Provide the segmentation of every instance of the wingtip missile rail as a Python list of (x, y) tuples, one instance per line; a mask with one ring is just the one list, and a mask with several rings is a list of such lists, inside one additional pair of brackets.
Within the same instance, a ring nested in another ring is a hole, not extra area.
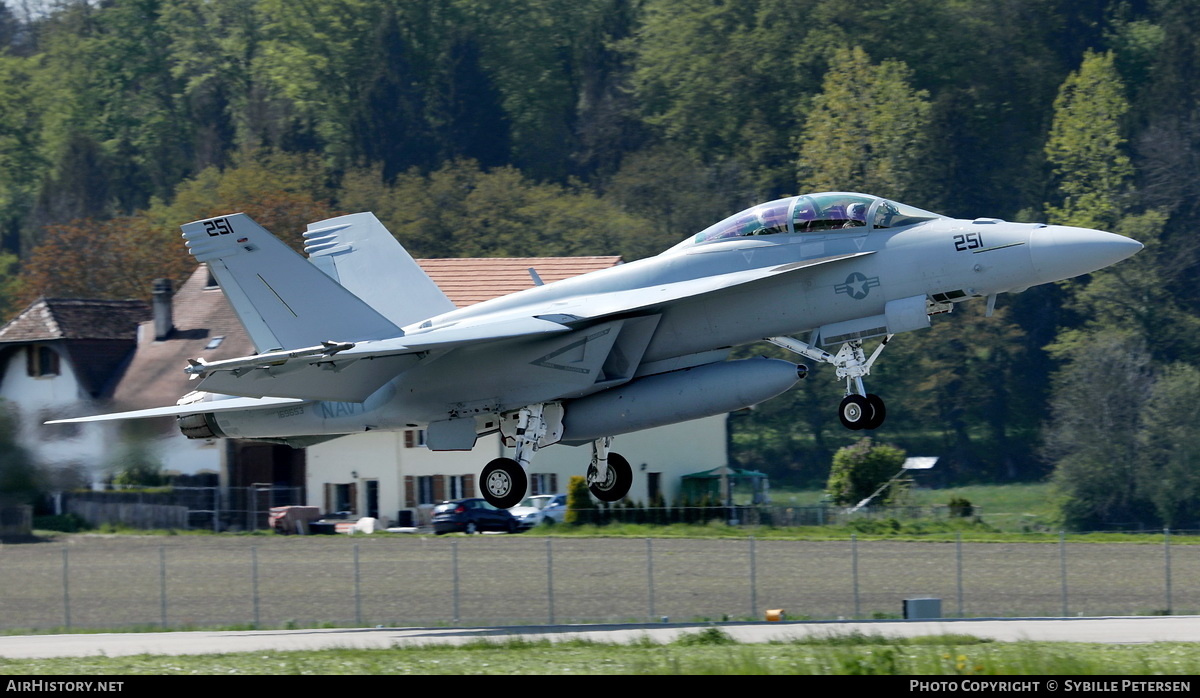
[(247, 371), (258, 368), (264, 368), (282, 365), (293, 359), (316, 357), (328, 357), (353, 348), (357, 345), (353, 342), (323, 341), (320, 345), (292, 350), (270, 352), (253, 356), (210, 362), (206, 361), (202, 358), (188, 359), (188, 364), (183, 371), (189, 375), (189, 381), (204, 377), (215, 371)]

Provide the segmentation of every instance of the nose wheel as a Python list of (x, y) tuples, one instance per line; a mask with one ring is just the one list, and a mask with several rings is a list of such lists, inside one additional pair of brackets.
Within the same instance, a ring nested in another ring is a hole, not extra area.
[(842, 425), (851, 430), (872, 430), (881, 426), (886, 416), (886, 410), (883, 400), (878, 395), (872, 394), (863, 395), (853, 394), (843, 399), (839, 407), (839, 417)]

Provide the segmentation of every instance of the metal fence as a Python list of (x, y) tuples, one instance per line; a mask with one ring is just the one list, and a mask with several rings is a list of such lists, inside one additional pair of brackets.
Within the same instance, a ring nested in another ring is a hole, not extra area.
[(782, 609), (790, 619), (900, 618), (905, 598), (938, 598), (945, 617), (1045, 617), (1200, 613), (1200, 545), (1181, 544), (1178, 536), (1165, 534), (1153, 544), (1056, 542), (982, 543), (953, 540), (889, 541), (885, 540), (787, 541), (764, 539), (652, 539), (541, 537), (528, 535), (370, 536), (71, 537), (70, 542), (0, 545), (0, 629), (14, 629), (351, 625), (356, 626), (441, 626), (721, 619), (762, 619), (768, 609)]
[[(93, 525), (118, 524), (132, 528), (227, 531), (255, 531), (269, 528), (268, 511), (273, 507), (304, 504), (302, 488), (264, 485), (253, 487), (228, 488), (206, 487), (175, 487), (165, 491), (89, 491), (63, 493), (60, 506), (64, 511), (77, 514)], [(721, 522), (733, 525), (762, 526), (807, 526), (844, 525), (854, 520), (890, 519), (903, 520), (925, 519), (938, 520), (962, 514), (962, 510), (946, 506), (910, 506), (868, 507), (856, 511), (834, 506), (777, 506), (765, 505), (727, 506), (715, 504), (701, 506), (647, 507), (616, 504), (578, 511), (579, 522), (602, 524), (627, 522), (656, 524)], [(423, 505), (424, 513), (414, 517), (416, 522), (427, 526), (431, 505)], [(976, 517), (982, 512), (975, 506), (970, 513)]]
[(92, 525), (117, 524), (134, 528), (227, 531), (251, 531), (269, 528), (268, 514), (271, 507), (303, 504), (303, 489), (298, 487), (285, 487), (264, 484), (250, 487), (174, 487), (164, 491), (91, 491), (63, 493), (60, 505), (63, 511), (77, 514)]

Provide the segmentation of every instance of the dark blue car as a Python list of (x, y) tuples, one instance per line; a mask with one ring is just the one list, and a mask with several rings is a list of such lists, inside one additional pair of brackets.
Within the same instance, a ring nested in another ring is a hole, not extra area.
[(486, 531), (496, 531), (516, 534), (520, 527), (518, 520), (508, 511), (494, 507), (481, 498), (469, 498), (442, 503), (436, 506), (433, 511), (432, 522), (435, 534), (439, 535), (452, 532), (459, 532), (471, 534)]

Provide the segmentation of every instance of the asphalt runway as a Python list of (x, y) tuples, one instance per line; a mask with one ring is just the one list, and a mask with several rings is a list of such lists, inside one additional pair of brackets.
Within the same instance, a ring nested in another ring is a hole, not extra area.
[(1003, 641), (1025, 640), (1133, 644), (1157, 642), (1200, 642), (1200, 616), (1156, 616), (1044, 619), (951, 619), (924, 621), (862, 621), (588, 625), (455, 628), (388, 628), (87, 634), (0, 636), (0, 657), (15, 659), (60, 657), (200, 654), (352, 648), (383, 649), (400, 646), (454, 645), (481, 640), (500, 642), (513, 638), (562, 640), (579, 639), (606, 642), (627, 643), (649, 638), (661, 644), (708, 627), (717, 627), (742, 643), (758, 643), (807, 637), (842, 636), (856, 634), (901, 637), (960, 634)]

